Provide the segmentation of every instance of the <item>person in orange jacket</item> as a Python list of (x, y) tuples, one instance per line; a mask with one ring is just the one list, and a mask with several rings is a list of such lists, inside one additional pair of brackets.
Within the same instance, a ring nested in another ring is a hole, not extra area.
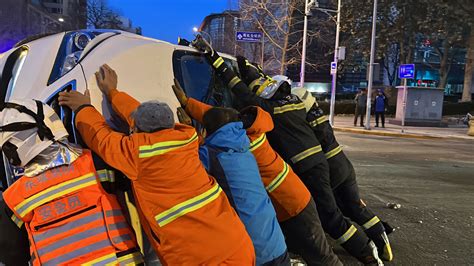
[(115, 112), (133, 128), (133, 134), (126, 135), (113, 131), (102, 116), (90, 103), (90, 97), (75, 91), (60, 93), (60, 105), (69, 106), (76, 114), (75, 124), (86, 144), (102, 158), (109, 165), (121, 171), (131, 180), (143, 228), (159, 256), (162, 263), (166, 265), (215, 265), (219, 264), (252, 265), (256, 262), (253, 246), (244, 226), (230, 205), (228, 199), (214, 179), (207, 174), (199, 159), (198, 152), (198, 137), (194, 128), (174, 122), (173, 113), (167, 104), (155, 101), (140, 103), (126, 93), (117, 91), (117, 74), (108, 66), (104, 64), (96, 74), (99, 87), (110, 102)]
[[(274, 207), (288, 246), (292, 252), (300, 254), (308, 265), (343, 265), (332, 250), (328, 243), (321, 225), (315, 204), (308, 190), (292, 169), (272, 148), (266, 138), (265, 133), (273, 130), (273, 122), (271, 116), (260, 107), (249, 107), (239, 112), (251, 144), (249, 149), (255, 157), (259, 168), (262, 181)], [(202, 124), (205, 113), (213, 107), (192, 98), (188, 98), (176, 78), (175, 83), (172, 87), (181, 105), (190, 116)]]

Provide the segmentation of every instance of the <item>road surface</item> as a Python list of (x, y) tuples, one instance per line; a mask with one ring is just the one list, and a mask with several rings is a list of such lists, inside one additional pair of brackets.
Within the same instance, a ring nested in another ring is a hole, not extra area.
[[(356, 170), (361, 196), (376, 214), (396, 228), (395, 232), (390, 235), (395, 258), (393, 262), (385, 265), (474, 265), (474, 141), (423, 140), (373, 136), (337, 132), (337, 137)], [(346, 265), (359, 265), (343, 250), (337, 247), (336, 252)], [(401, 209), (396, 210), (385, 207), (388, 202), (401, 204)]]

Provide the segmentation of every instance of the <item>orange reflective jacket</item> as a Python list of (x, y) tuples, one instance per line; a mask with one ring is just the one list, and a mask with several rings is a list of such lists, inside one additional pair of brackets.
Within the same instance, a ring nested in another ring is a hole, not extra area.
[[(112, 130), (94, 107), (85, 107), (76, 114), (76, 125), (86, 144), (108, 164), (121, 171), (131, 180), (142, 225), (146, 234), (160, 257), (162, 263), (172, 265), (213, 265), (222, 263), (235, 256), (242, 258), (239, 265), (248, 265), (254, 262), (254, 250), (250, 239), (243, 225), (216, 181), (208, 176), (199, 159), (198, 152), (198, 138), (195, 128), (177, 123), (174, 128), (161, 130), (153, 133), (135, 133), (128, 136)], [(115, 90), (109, 93), (109, 98), (116, 113), (131, 126), (133, 122), (130, 115), (141, 104), (125, 93)]]
[[(273, 122), (271, 116), (259, 107), (257, 107), (257, 116), (253, 124), (247, 130), (247, 134), (251, 142), (250, 150), (254, 155), (256, 159), (264, 185), (271, 199), (279, 221), (284, 221), (299, 214), (305, 208), (309, 202), (311, 197), (310, 192), (291, 168), (272, 148), (266, 138), (265, 133), (273, 130)], [(190, 113), (193, 118), (200, 122), (205, 112), (213, 107), (203, 103), (189, 97), (186, 107), (186, 111)]]
[(4, 192), (4, 200), (17, 218), (24, 222), (29, 236), (31, 254), (33, 265), (77, 265), (86, 263), (103, 265), (107, 263), (124, 265), (128, 263), (143, 263), (142, 257), (138, 250), (134, 235), (123, 215), (121, 209), (114, 196), (107, 194), (100, 185), (89, 150), (83, 150), (83, 154), (71, 164), (48, 170), (35, 177), (22, 177)]

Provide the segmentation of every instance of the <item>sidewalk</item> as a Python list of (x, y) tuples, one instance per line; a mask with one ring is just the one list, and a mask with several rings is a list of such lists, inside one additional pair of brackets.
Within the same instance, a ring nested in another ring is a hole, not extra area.
[(385, 128), (379, 128), (375, 127), (375, 118), (372, 117), (370, 125), (372, 130), (367, 130), (359, 126), (354, 127), (353, 122), (353, 116), (336, 116), (334, 123), (334, 131), (348, 132), (362, 134), (386, 136), (411, 138), (428, 139), (442, 139), (447, 138), (465, 140), (474, 140), (474, 137), (467, 135), (468, 127), (458, 127), (454, 128), (450, 127), (445, 128), (431, 127), (405, 127), (404, 132), (401, 132), (402, 126), (394, 125), (387, 123), (391, 118), (386, 118)]

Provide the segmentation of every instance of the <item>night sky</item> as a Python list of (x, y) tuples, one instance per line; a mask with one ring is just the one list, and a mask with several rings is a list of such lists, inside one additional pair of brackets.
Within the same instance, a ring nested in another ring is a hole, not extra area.
[(193, 40), (193, 27), (200, 25), (204, 17), (212, 13), (219, 13), (227, 9), (228, 5), (228, 0), (108, 0), (109, 4), (114, 8), (118, 10), (122, 15), (131, 19), (134, 27), (138, 26), (142, 27), (144, 36), (150, 37), (174, 43), (176, 43), (178, 36), (186, 38), (189, 40)]

